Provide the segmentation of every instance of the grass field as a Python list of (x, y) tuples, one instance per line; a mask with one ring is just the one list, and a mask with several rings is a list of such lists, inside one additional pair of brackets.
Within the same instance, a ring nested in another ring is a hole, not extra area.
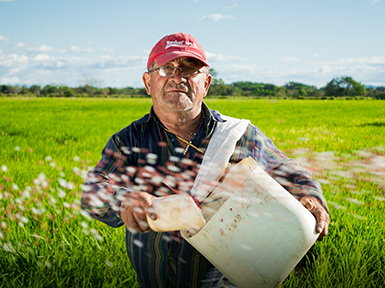
[[(0, 287), (136, 287), (136, 279), (125, 251), (123, 228), (114, 229), (92, 220), (79, 209), (81, 187), (85, 173), (99, 161), (101, 150), (111, 135), (149, 111), (151, 104), (150, 99), (74, 99), (0, 98)], [(359, 101), (263, 100), (234, 99), (230, 100), (209, 99), (205, 102), (212, 108), (230, 116), (249, 119), (271, 138), (277, 146), (313, 172), (314, 178), (321, 182), (329, 205), (331, 220), (328, 236), (313, 247), (303, 273), (296, 275), (293, 271), (281, 287), (385, 287), (385, 164), (385, 102), (366, 100)]]

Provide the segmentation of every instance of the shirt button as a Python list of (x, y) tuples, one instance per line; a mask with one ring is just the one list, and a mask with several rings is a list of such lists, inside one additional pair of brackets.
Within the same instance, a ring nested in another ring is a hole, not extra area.
[(171, 261), (172, 259), (169, 255), (167, 258), (168, 261)]

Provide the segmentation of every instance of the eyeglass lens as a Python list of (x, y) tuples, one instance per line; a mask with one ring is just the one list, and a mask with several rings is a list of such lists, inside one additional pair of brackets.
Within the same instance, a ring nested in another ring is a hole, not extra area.
[(160, 66), (159, 72), (162, 76), (171, 77), (173, 77), (177, 72), (177, 70), (180, 70), (182, 74), (182, 76), (187, 78), (195, 75), (199, 73), (199, 70), (192, 67), (187, 67), (189, 66), (183, 67), (166, 66), (162, 66), (161, 68)]

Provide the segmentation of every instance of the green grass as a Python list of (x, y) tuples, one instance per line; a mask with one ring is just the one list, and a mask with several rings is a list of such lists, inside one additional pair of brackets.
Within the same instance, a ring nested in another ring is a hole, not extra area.
[[(74, 99), (0, 98), (0, 287), (134, 287), (137, 280), (125, 251), (124, 228), (114, 229), (92, 220), (81, 214), (79, 207), (80, 194), (84, 173), (99, 160), (101, 151), (110, 136), (144, 114), (148, 112), (152, 102), (148, 99)], [(276, 145), (313, 172), (314, 177), (323, 183), (324, 194), (329, 204), (331, 219), (329, 234), (322, 242), (317, 242), (309, 254), (302, 274), (296, 275), (293, 271), (285, 281), (282, 287), (385, 287), (385, 217), (383, 212), (385, 199), (385, 101), (334, 101), (288, 100), (207, 99), (208, 106), (232, 117), (248, 118), (272, 139)]]

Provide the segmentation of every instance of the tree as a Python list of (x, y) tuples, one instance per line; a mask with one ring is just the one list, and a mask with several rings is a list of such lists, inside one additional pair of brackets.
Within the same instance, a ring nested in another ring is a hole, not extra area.
[(15, 86), (7, 85), (6, 88), (6, 92), (4, 93), (11, 94), (18, 94), (22, 91), (22, 87), (21, 87), (17, 85)]
[(213, 68), (209, 68), (209, 73), (212, 77), (212, 81), (207, 95), (211, 96), (212, 95), (218, 96), (223, 95), (227, 95), (227, 84), (226, 86), (222, 79), (218, 79), (217, 76), (218, 76), (218, 72)]
[(213, 68), (210, 68), (209, 70), (209, 74), (214, 78), (216, 78), (218, 76), (218, 72)]
[(66, 97), (74, 97), (76, 94), (75, 90), (72, 88), (68, 87), (64, 87), (63, 90), (63, 95)]
[(57, 94), (58, 92), (58, 90), (56, 86), (48, 85), (47, 85), (42, 89), (41, 90), (41, 94), (48, 96), (48, 95)]
[(325, 92), (325, 95), (330, 96), (335, 96), (339, 97), (344, 96), (362, 96), (366, 95), (366, 90), (363, 84), (352, 79), (352, 77), (341, 77), (339, 78), (335, 78), (328, 83), (327, 84), (324, 88)]
[(213, 78), (212, 82), (209, 88), (208, 95), (211, 96), (213, 95), (218, 96), (223, 95), (227, 95), (226, 91), (227, 89), (226, 85), (225, 84), (222, 79), (217, 79)]
[(41, 88), (39, 85), (34, 85), (29, 88), (30, 92), (36, 95), (37, 96), (41, 95), (40, 94)]

